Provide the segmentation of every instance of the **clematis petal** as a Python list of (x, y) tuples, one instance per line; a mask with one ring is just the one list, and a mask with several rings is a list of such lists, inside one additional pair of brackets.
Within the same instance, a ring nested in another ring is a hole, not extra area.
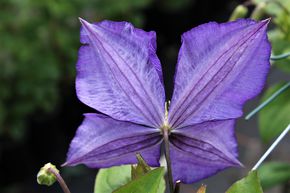
[(216, 173), (219, 171), (231, 166), (239, 166), (241, 165), (237, 158), (237, 145), (234, 133), (234, 120), (226, 120), (222, 121), (216, 121), (206, 122), (192, 126), (185, 127), (181, 129), (174, 130), (170, 136), (171, 145), (170, 150), (174, 180), (180, 180), (185, 183), (191, 183), (207, 177)]
[(90, 167), (99, 168), (108, 167), (116, 165), (136, 163), (136, 153), (139, 152), (150, 166), (159, 166), (160, 148), (161, 138), (158, 130), (156, 129), (127, 122), (116, 120), (104, 115), (96, 114), (85, 114), (85, 118), (82, 124), (78, 129), (76, 135), (70, 145), (66, 163), (63, 165), (71, 165), (84, 164)]
[(145, 32), (139, 29), (133, 27), (130, 23), (105, 21), (94, 24), (91, 24), (81, 19), (82, 26), (81, 35), (81, 41), (84, 45), (80, 48), (77, 66), (77, 72), (76, 87), (78, 98), (84, 103), (93, 108), (118, 120), (129, 121), (140, 124), (157, 127), (162, 123), (164, 114), (164, 107), (165, 96), (160, 63), (155, 53), (156, 43), (155, 32)]
[(266, 30), (268, 20), (257, 22), (250, 20), (238, 20), (238, 21), (220, 24), (213, 22), (199, 26), (182, 35), (182, 45), (179, 54), (178, 62), (175, 77), (175, 86), (170, 108), (169, 113), (169, 122), (172, 127), (178, 128), (211, 120), (219, 120), (236, 118), (242, 116), (242, 105), (249, 99), (254, 97), (262, 90), (270, 65), (269, 61), (270, 53), (270, 45), (267, 39)]

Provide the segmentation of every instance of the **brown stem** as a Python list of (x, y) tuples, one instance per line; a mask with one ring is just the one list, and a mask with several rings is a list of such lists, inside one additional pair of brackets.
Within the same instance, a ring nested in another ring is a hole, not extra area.
[(179, 193), (180, 189), (180, 187), (181, 181), (178, 180), (175, 185), (174, 193)]

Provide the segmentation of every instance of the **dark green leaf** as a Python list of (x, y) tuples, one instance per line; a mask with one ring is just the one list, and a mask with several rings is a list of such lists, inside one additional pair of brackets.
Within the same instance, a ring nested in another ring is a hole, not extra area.
[(265, 189), (267, 189), (279, 184), (284, 183), (290, 180), (290, 165), (289, 163), (273, 162), (263, 164), (258, 170), (258, 173), (261, 181), (262, 187)]
[[(289, 123), (290, 101), (290, 89), (287, 89), (276, 98), (264, 108), (264, 109), (260, 111), (259, 116), (259, 123), (260, 133), (262, 138), (264, 142), (268, 142), (279, 135)], [(280, 88), (283, 84), (278, 84), (269, 88), (266, 92), (262, 98), (262, 101), (266, 100), (269, 96)]]
[(227, 193), (263, 193), (257, 173), (257, 171), (250, 171), (248, 175), (244, 178), (234, 183), (226, 192)]
[(129, 21), (140, 27), (144, 21), (144, 14), (141, 10), (145, 9), (153, 0), (99, 0), (95, 1), (87, 0), (56, 1), (52, 0), (19, 0), (5, 1), (0, 1), (1, 12), (0, 10), (0, 33), (1, 51), (0, 55), (1, 65), (0, 75), (1, 79), (0, 84), (0, 135), (7, 135), (13, 139), (24, 139), (30, 118), (37, 120), (41, 120), (45, 117), (53, 116), (53, 112), (59, 111), (56, 109), (63, 106), (61, 97), (66, 98), (74, 81), (75, 73), (75, 63), (77, 59), (77, 52), (79, 45), (79, 29), (80, 25), (77, 18), (79, 16), (83, 17), (91, 22), (98, 21), (105, 19)]

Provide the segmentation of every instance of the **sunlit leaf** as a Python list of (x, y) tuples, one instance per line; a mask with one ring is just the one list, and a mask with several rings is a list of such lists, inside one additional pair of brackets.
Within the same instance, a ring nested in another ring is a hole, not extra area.
[[(146, 174), (132, 181), (113, 192), (114, 193), (161, 193), (160, 191), (160, 187), (159, 187), (163, 180), (164, 170), (164, 169), (165, 168), (162, 167), (152, 170)], [(165, 188), (165, 183), (164, 186)]]
[(94, 193), (112, 193), (113, 191), (129, 182), (131, 179), (131, 166), (129, 165), (122, 165), (124, 166), (119, 166), (113, 167), (106, 169), (100, 169), (99, 173), (97, 175), (95, 183)]
[(263, 193), (257, 173), (257, 171), (250, 171), (247, 176), (240, 180), (234, 183), (226, 192), (227, 193)]

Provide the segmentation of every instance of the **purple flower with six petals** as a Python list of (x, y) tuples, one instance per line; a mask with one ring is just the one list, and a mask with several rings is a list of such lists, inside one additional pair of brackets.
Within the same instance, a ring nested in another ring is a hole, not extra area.
[(266, 31), (268, 20), (258, 22), (251, 20), (241, 20), (219, 24), (212, 22), (195, 27), (182, 35), (182, 45), (179, 52), (174, 82), (174, 90), (169, 109), (164, 108), (165, 100), (165, 93), (160, 62), (156, 54), (156, 41), (155, 32), (147, 32), (133, 27), (130, 23), (106, 21), (91, 24), (81, 19), (82, 26), (81, 33), (81, 44), (77, 66), (76, 90), (78, 97), (82, 102), (103, 114), (92, 113), (85, 114), (85, 118), (71, 143), (65, 165), (76, 165), (81, 163), (94, 168), (101, 168), (124, 164), (136, 163), (135, 155), (138, 151), (151, 166), (159, 166), (160, 149), (163, 138), (164, 130), (168, 133), (173, 176), (174, 180), (180, 180), (185, 183), (191, 183), (202, 179), (228, 167), (239, 166), (237, 147), (234, 131), (235, 120), (242, 115), (242, 108), (244, 103), (258, 94), (262, 89), (270, 66), (269, 61), (271, 48), (267, 38)]

